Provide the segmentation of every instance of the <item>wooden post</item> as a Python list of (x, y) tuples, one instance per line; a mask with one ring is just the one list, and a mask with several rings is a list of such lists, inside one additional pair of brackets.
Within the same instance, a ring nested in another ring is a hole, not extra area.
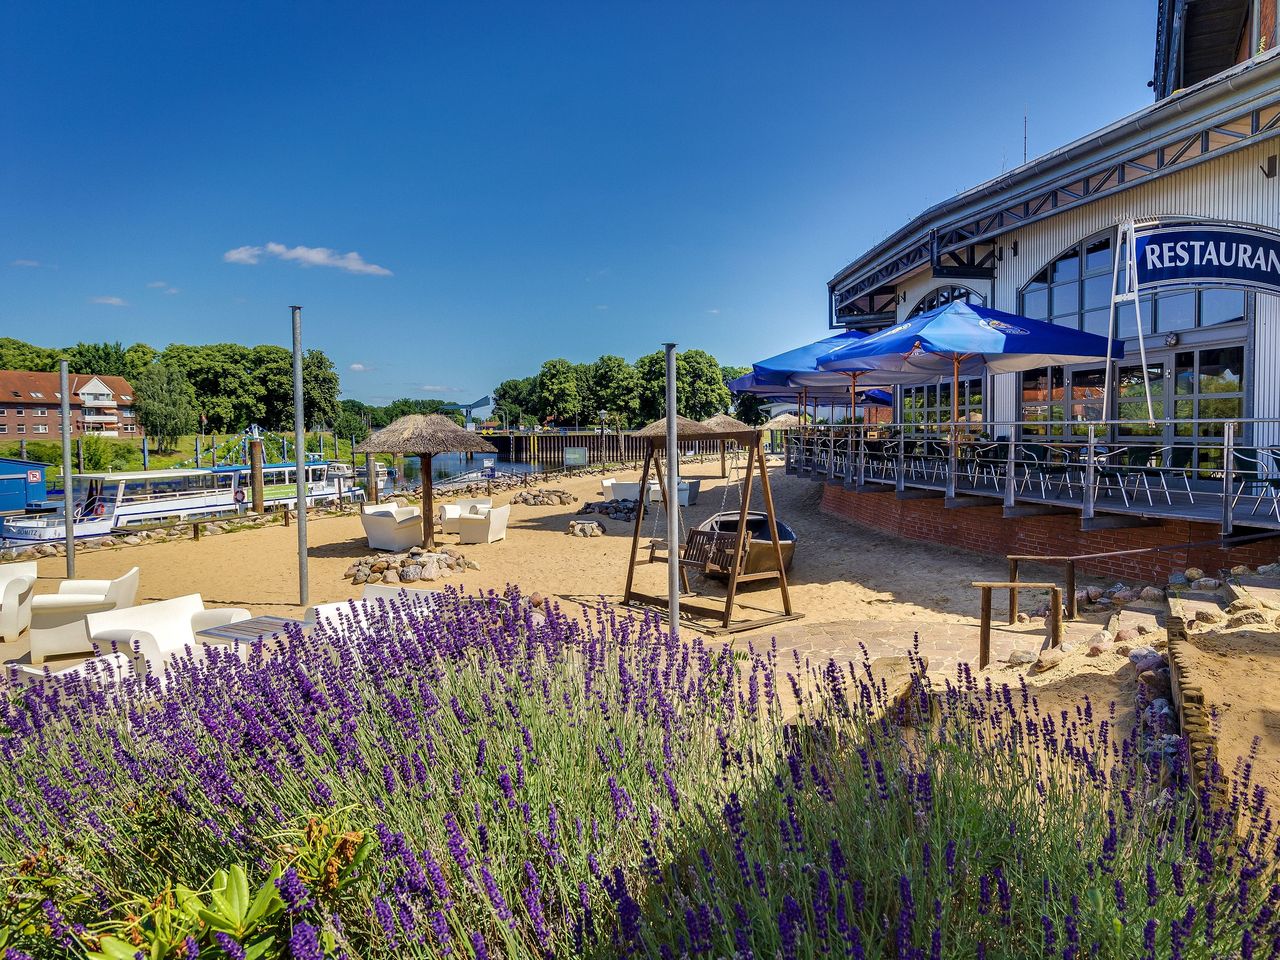
[[(1017, 588), (1012, 586), (1009, 590), (1009, 623), (1014, 624), (1017, 620), (1019, 600)], [(1011, 584), (1017, 584), (1019, 577), (1019, 561), (1011, 557), (1008, 561), (1008, 579)]]
[(254, 512), (261, 515), (265, 512), (265, 502), (263, 472), (263, 459), (262, 440), (253, 438), (249, 445), (249, 451), (251, 486), (252, 504)]
[(1066, 595), (1067, 619), (1073, 621), (1078, 618), (1078, 606), (1076, 582), (1076, 566), (1074, 560), (1067, 560), (1066, 565)]
[(291, 512), (288, 506), (284, 506), (284, 527), (287, 528), (290, 526), (291, 518)]
[(731, 622), (737, 587), (738, 576), (745, 544), (750, 499), (753, 483), (753, 476), (756, 460), (754, 456), (748, 459), (740, 508), (737, 534), (724, 609), (723, 620), (723, 627), (728, 628)]
[[(992, 606), (992, 588), (988, 586), (980, 587), (981, 595), (981, 614), (979, 660), (979, 667), (983, 670), (990, 662)], [(1011, 589), (1010, 596), (1016, 596), (1016, 589)]]
[(377, 472), (377, 464), (373, 454), (369, 453), (365, 455), (366, 481), (366, 485), (368, 496), (371, 502), (376, 505), (380, 502), (379, 498), (380, 494), (378, 487)]
[(721, 439), (719, 443), (720, 447), (720, 461), (721, 465), (720, 476), (723, 479), (727, 479), (728, 475), (727, 469), (726, 446), (728, 441)]
[(193, 531), (193, 539), (198, 542), (201, 539), (202, 529), (202, 523), (198, 521), (194, 521), (192, 525)]
[(1055, 585), (1051, 590), (1049, 626), (1050, 632), (1050, 647), (1061, 647), (1062, 635), (1062, 613), (1063, 609), (1061, 589)]
[(653, 457), (653, 445), (650, 444), (644, 459), (640, 480), (640, 488), (641, 494), (636, 507), (629, 563), (623, 599), (624, 604), (631, 601), (635, 570), (644, 513), (645, 497), (644, 492), (646, 488)]
[(420, 454), (420, 461), (422, 472), (423, 503), (422, 508), (423, 530), (423, 549), (431, 550), (435, 547), (434, 534), (434, 513), (431, 469), (432, 454)]
[[(779, 579), (779, 586), (783, 602), (784, 613), (789, 616), (793, 614), (786, 573), (776, 521), (776, 516), (761, 434), (757, 432), (753, 441), (752, 456), (758, 457), (763, 501), (768, 525), (774, 546), (774, 553)], [(749, 496), (744, 498), (744, 503), (749, 502)]]

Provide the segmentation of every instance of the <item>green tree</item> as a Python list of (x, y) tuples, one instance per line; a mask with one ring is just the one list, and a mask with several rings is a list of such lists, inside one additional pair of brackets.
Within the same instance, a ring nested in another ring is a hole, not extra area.
[(62, 351), (40, 347), (12, 338), (0, 338), (0, 369), (45, 372), (56, 370)]
[[(339, 416), (338, 396), (340, 391), (340, 381), (332, 360), (320, 349), (305, 350), (302, 361), (302, 370), (305, 420), (308, 425), (333, 425)], [(292, 403), (289, 411), (292, 418)]]
[(125, 348), (117, 341), (97, 343), (78, 343), (65, 351), (70, 372), (74, 373), (101, 376), (128, 376), (128, 367)]
[(626, 426), (632, 426), (639, 409), (639, 379), (635, 367), (621, 357), (613, 355), (603, 355), (593, 363), (593, 379), (595, 394), (595, 411), (602, 409), (618, 418)]
[(334, 433), (341, 439), (352, 439), (357, 443), (363, 441), (371, 431), (364, 417), (344, 407), (339, 410), (333, 426)]
[(291, 430), (293, 425), (293, 400), (292, 355), (290, 350), (277, 345), (258, 345), (249, 350), (249, 359), (254, 375), (262, 390), (260, 425), (273, 430)]
[(235, 344), (193, 345), (171, 344), (161, 353), (160, 362), (183, 372), (194, 390), (197, 412), (205, 417), (208, 428), (216, 432), (237, 432), (264, 420), (266, 388), (258, 379), (250, 348)]
[(124, 376), (132, 383), (136, 382), (150, 365), (155, 362), (159, 354), (153, 347), (143, 343), (135, 343), (124, 351)]
[(564, 358), (544, 361), (538, 376), (538, 413), (543, 420), (549, 419), (558, 423), (571, 422), (581, 411), (581, 397), (574, 365)]
[[(722, 378), (720, 366), (713, 356), (699, 349), (692, 349), (676, 355), (677, 414), (699, 421), (727, 409), (731, 398)], [(640, 419), (646, 423), (665, 415), (665, 356), (663, 352), (656, 352), (640, 358), (635, 364), (639, 382)]]
[(522, 423), (526, 417), (531, 418), (536, 417), (537, 403), (537, 377), (527, 377), (519, 379), (509, 379), (498, 385), (493, 394), (494, 403), (493, 414), (496, 419), (503, 420), (512, 425)]
[[(746, 423), (752, 425), (761, 425), (768, 419), (763, 407), (765, 399), (751, 394), (740, 394), (732, 398), (734, 416)], [(751, 368), (744, 366), (721, 366), (722, 379), (727, 389), (730, 382), (751, 372)]]
[(154, 364), (146, 369), (135, 384), (135, 408), (138, 420), (146, 433), (154, 439), (161, 450), (171, 450), (176, 448), (178, 437), (196, 431), (197, 421), (192, 386), (182, 371), (162, 364)]

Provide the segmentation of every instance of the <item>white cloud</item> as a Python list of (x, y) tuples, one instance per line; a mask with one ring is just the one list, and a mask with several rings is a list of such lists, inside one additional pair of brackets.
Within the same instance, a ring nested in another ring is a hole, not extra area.
[(127, 306), (127, 302), (122, 298), (114, 296), (98, 296), (90, 298), (90, 302), (94, 304), (115, 306), (120, 307)]
[(158, 280), (147, 283), (147, 287), (150, 288), (160, 289), (167, 287), (167, 282), (162, 280)]
[(166, 295), (175, 295), (180, 292), (179, 288), (171, 287), (165, 290)]
[(331, 248), (298, 246), (290, 247), (274, 242), (269, 242), (264, 246), (243, 246), (227, 251), (223, 256), (224, 262), (252, 265), (260, 264), (262, 256), (269, 256), (296, 263), (305, 267), (333, 267), (350, 273), (380, 276), (390, 276), (393, 272), (382, 266), (365, 261), (358, 252), (339, 253)]
[(719, 308), (709, 308), (706, 312), (711, 315), (719, 315), (721, 311)]
[(21, 258), (11, 261), (9, 265), (12, 267), (27, 268), (37, 268), (43, 265), (39, 261), (32, 259)]
[(455, 386), (439, 385), (432, 385), (428, 384), (420, 387), (420, 391), (431, 393), (439, 393), (458, 392), (461, 388)]
[(349, 369), (352, 372), (362, 373), (365, 372), (369, 372), (370, 367), (362, 363), (357, 362), (350, 364)]

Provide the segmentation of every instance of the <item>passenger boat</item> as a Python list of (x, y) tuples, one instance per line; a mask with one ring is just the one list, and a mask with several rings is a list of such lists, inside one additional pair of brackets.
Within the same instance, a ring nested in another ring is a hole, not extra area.
[[(79, 474), (72, 477), (71, 504), (76, 538), (98, 537), (132, 527), (232, 515), (243, 511), (252, 498), (250, 471), (247, 466), (234, 465), (205, 469), (177, 469), (137, 472)], [(64, 509), (51, 513), (4, 518), (0, 538), (7, 544), (55, 542), (65, 539)], [(296, 467), (292, 462), (263, 465), (265, 509), (297, 502)], [(328, 476), (328, 463), (317, 461), (305, 464), (307, 505), (332, 502), (338, 499), (338, 479)], [(343, 488), (343, 499), (362, 496), (358, 487)]]
[[(750, 538), (742, 573), (754, 573), (778, 569), (766, 513), (751, 510), (747, 515), (747, 528)], [(698, 529), (720, 532), (737, 532), (740, 514), (736, 511), (726, 511), (715, 514), (698, 525)], [(797, 537), (793, 529), (779, 520), (776, 524), (784, 569), (789, 570), (792, 563)]]

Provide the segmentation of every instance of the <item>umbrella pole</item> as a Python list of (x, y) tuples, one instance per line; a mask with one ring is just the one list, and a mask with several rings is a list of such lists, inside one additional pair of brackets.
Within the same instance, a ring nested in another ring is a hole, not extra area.
[(423, 525), (423, 547), (428, 550), (434, 549), (434, 517), (432, 479), (432, 454), (420, 454), (423, 483), (423, 511), (422, 515)]

